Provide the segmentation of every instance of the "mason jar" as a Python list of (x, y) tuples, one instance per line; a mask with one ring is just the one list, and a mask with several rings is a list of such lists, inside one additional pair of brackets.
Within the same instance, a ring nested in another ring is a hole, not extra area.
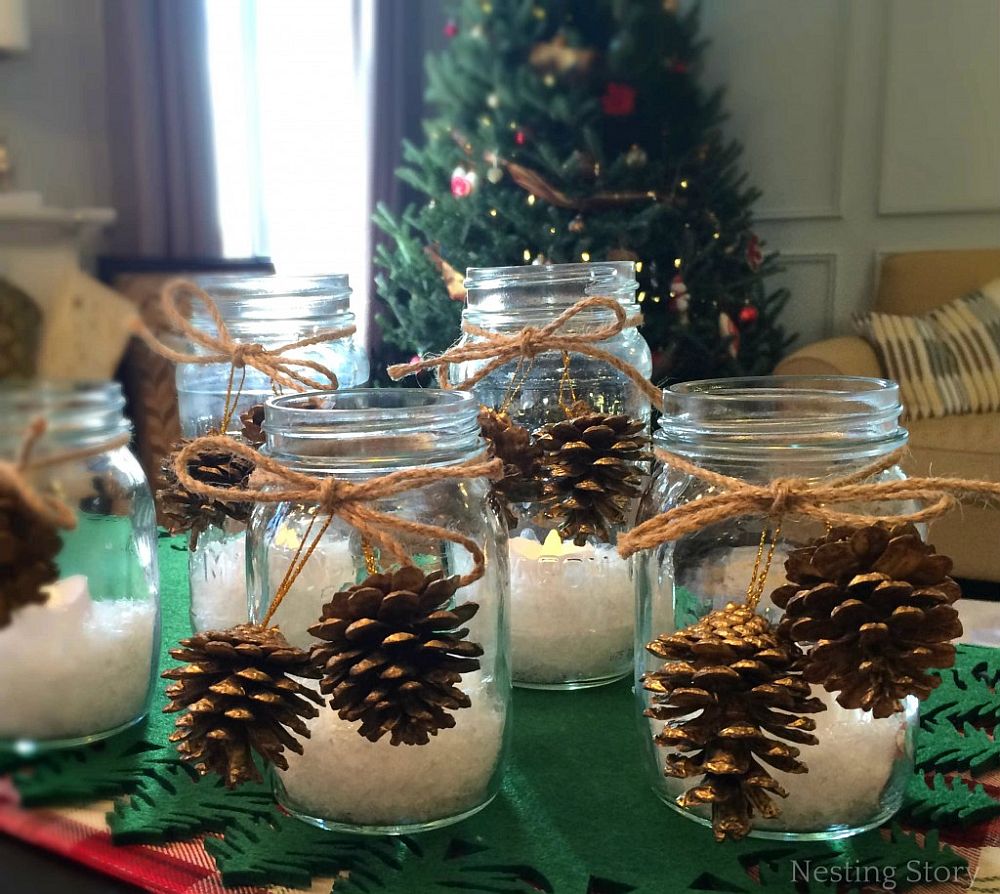
[[(765, 484), (779, 477), (794, 477), (817, 483), (861, 470), (907, 444), (907, 432), (899, 423), (901, 409), (898, 386), (886, 380), (846, 377), (757, 377), (687, 382), (664, 390), (664, 410), (653, 445), (703, 468), (754, 484)], [(842, 838), (881, 824), (898, 810), (914, 765), (914, 738), (918, 717), (918, 701), (912, 696), (902, 701), (902, 711), (878, 720), (868, 711), (844, 708), (820, 685), (812, 685), (812, 695), (824, 702), (826, 710), (808, 716), (815, 721), (818, 744), (798, 746), (809, 772), (795, 775), (767, 768), (789, 796), (772, 798), (781, 811), (776, 819), (753, 818), (752, 836), (779, 839)], [(637, 589), (636, 692), (640, 713), (651, 707), (651, 695), (642, 685), (643, 676), (664, 664), (645, 648), (657, 635), (674, 632), (731, 603), (745, 603), (754, 572), (767, 574), (756, 610), (777, 625), (782, 613), (769, 596), (785, 582), (784, 561), (791, 552), (825, 533), (819, 522), (740, 514), (634, 556)], [(658, 462), (640, 512), (640, 520), (717, 493), (717, 487)], [(643, 717), (640, 725), (646, 763), (655, 792), (669, 805), (703, 824), (709, 824), (710, 807), (692, 811), (678, 806), (675, 799), (699, 781), (665, 776), (663, 763), (668, 751), (652, 741), (665, 723)], [(836, 508), (858, 513), (901, 514), (920, 508), (911, 503), (891, 502), (877, 505), (840, 504)], [(887, 481), (906, 477), (893, 465), (870, 480)]]
[[(51, 563), (52, 582), (40, 587), (41, 598), (14, 608), (8, 624), (0, 629), (0, 749), (24, 753), (83, 744), (110, 736), (140, 721), (147, 713), (159, 656), (159, 620), (156, 525), (152, 495), (139, 463), (121, 440), (131, 429), (123, 414), (124, 399), (118, 383), (34, 383), (0, 386), (0, 459), (14, 462), (29, 426), (40, 417), (48, 425), (29, 456), (40, 465), (26, 474), (33, 489), (60, 499), (72, 510), (77, 525), (52, 541), (27, 518), (7, 516), (8, 531), (0, 533), (0, 570), (28, 550), (38, 562)], [(45, 459), (81, 451), (89, 453), (47, 465)]]
[[(478, 669), (463, 673), (457, 685), (471, 704), (453, 713), (454, 726), (432, 733), (427, 744), (392, 744), (389, 734), (372, 741), (360, 734), (364, 720), (344, 721), (333, 707), (320, 708), (301, 756), (288, 754), (289, 769), (272, 774), (278, 803), (294, 815), (319, 827), (369, 833), (404, 833), (447, 825), (482, 809), (497, 794), (506, 746), (510, 692), (507, 607), (508, 581), (506, 531), (489, 502), (489, 481), (478, 478), (436, 481), (369, 504), (371, 509), (405, 520), (443, 527), (473, 539), (485, 554), (485, 576), (455, 592), (442, 607), (450, 611), (472, 602), (479, 607), (464, 624), (468, 639), (482, 647)], [(478, 404), (471, 394), (455, 391), (404, 389), (359, 389), (286, 396), (270, 400), (266, 407), (267, 454), (291, 469), (319, 477), (335, 476), (350, 482), (362, 482), (400, 470), (444, 468), (485, 456), (477, 422)], [(400, 566), (338, 517), (323, 516), (315, 504), (283, 503), (257, 505), (248, 528), (249, 580), (252, 620), (262, 622), (294, 556), (317, 544), (272, 617), (289, 641), (305, 649), (318, 641), (309, 633), (335, 595), (369, 578), (372, 573), (398, 572)], [(464, 575), (473, 568), (473, 559), (463, 547), (448, 541), (398, 535), (419, 574)]]
[[(352, 326), (356, 318), (348, 306), (351, 293), (347, 275), (301, 276), (247, 276), (227, 275), (206, 275), (197, 282), (215, 302), (232, 338), (240, 342), (259, 343), (270, 350), (324, 331)], [(211, 525), (191, 544), (189, 563), (192, 621), (195, 630), (223, 629), (247, 621), (245, 578), (245, 524), (229, 519), (224, 525)], [(220, 430), (230, 385), (231, 366), (225, 363), (203, 365), (177, 364), (176, 377), (182, 434), (187, 438)], [(336, 374), (339, 387), (346, 388), (362, 384), (368, 380), (369, 368), (366, 352), (353, 335), (287, 352), (283, 357), (316, 361)], [(229, 427), (231, 434), (241, 431), (240, 413), (262, 403), (276, 392), (268, 375), (249, 365), (234, 374), (239, 393)], [(212, 318), (199, 302), (192, 302), (191, 322), (198, 328), (214, 333)], [(323, 376), (305, 368), (301, 371), (320, 382)], [(192, 353), (206, 353), (199, 345), (186, 346)]]
[[(632, 525), (637, 500), (630, 498), (625, 511), (602, 532), (581, 535), (552, 518), (543, 500), (529, 487), (527, 492), (503, 498), (511, 529), (512, 662), (515, 685), (536, 688), (569, 689), (608, 684), (631, 671), (634, 609), (630, 567), (616, 552), (617, 536)], [(620, 417), (640, 424), (642, 438), (648, 437), (650, 402), (633, 380), (606, 362), (579, 354), (547, 351), (527, 360), (507, 362), (472, 387), (482, 406), (499, 412), (537, 438), (542, 426), (591, 414)], [(462, 322), (502, 335), (547, 324), (581, 300), (593, 296), (608, 296), (618, 302), (629, 317), (638, 313), (634, 264), (627, 262), (594, 263), (469, 269), (465, 284), (468, 296)], [(631, 365), (647, 378), (651, 371), (650, 349), (634, 326), (596, 345)], [(579, 313), (563, 326), (559, 334), (581, 334), (614, 321), (613, 311), (598, 306)], [(487, 360), (454, 365), (450, 371), (451, 382), (460, 382), (483, 367)], [(460, 345), (475, 344), (479, 336), (465, 334)]]

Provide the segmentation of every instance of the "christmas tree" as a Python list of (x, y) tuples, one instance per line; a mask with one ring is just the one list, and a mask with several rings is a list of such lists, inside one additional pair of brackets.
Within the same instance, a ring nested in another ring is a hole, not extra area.
[(379, 207), (375, 221), (388, 237), (377, 249), (377, 288), (386, 308), (379, 321), (393, 361), (443, 350), (457, 337), (465, 267), (609, 260), (635, 260), (644, 320), (643, 333), (654, 350), (654, 380), (769, 373), (790, 341), (777, 320), (788, 293), (766, 288), (766, 280), (779, 266), (752, 230), (751, 207), (759, 195), (739, 167), (741, 145), (723, 138), (722, 91), (708, 93), (697, 84), (706, 43), (699, 37), (698, 9), (681, 12), (671, 0), (453, 0), (445, 30), (448, 48), (428, 60), (427, 100), (436, 113), (425, 124), (425, 145), (406, 145), (400, 176), (427, 199), (398, 217)]

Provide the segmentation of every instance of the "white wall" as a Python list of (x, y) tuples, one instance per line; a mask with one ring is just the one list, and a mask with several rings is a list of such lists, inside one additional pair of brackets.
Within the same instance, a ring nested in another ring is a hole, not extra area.
[(750, 179), (765, 193), (757, 205), (758, 230), (770, 247), (780, 250), (788, 271), (782, 277), (793, 292), (786, 321), (802, 342), (849, 330), (851, 314), (870, 302), (879, 253), (916, 249), (1000, 246), (1000, 1), (984, 0), (702, 0), (703, 31), (712, 42), (707, 57), (709, 84), (725, 86), (730, 117), (725, 132), (744, 143)]
[(108, 147), (103, 30), (103, 0), (27, 0), (31, 46), (26, 54), (0, 58), (0, 136), (9, 144), (15, 165), (15, 188), (41, 191), (48, 204), (68, 207), (110, 204), (110, 164)]

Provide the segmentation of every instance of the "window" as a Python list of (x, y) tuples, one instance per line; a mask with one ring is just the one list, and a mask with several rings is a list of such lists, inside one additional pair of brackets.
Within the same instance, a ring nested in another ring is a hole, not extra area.
[(349, 272), (355, 292), (351, 302), (363, 327), (368, 296), (371, 70), (371, 4), (345, 0), (206, 0), (215, 152), (224, 253), (228, 257), (269, 256), (280, 273)]

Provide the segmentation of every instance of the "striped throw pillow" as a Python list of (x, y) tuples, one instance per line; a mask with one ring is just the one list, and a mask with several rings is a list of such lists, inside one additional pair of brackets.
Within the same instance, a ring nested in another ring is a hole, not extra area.
[(855, 317), (856, 328), (873, 346), (888, 377), (898, 382), (908, 419), (917, 419), (962, 414), (1000, 411), (1000, 283), (1000, 278), (977, 290), (921, 316), (902, 316), (875, 312)]

